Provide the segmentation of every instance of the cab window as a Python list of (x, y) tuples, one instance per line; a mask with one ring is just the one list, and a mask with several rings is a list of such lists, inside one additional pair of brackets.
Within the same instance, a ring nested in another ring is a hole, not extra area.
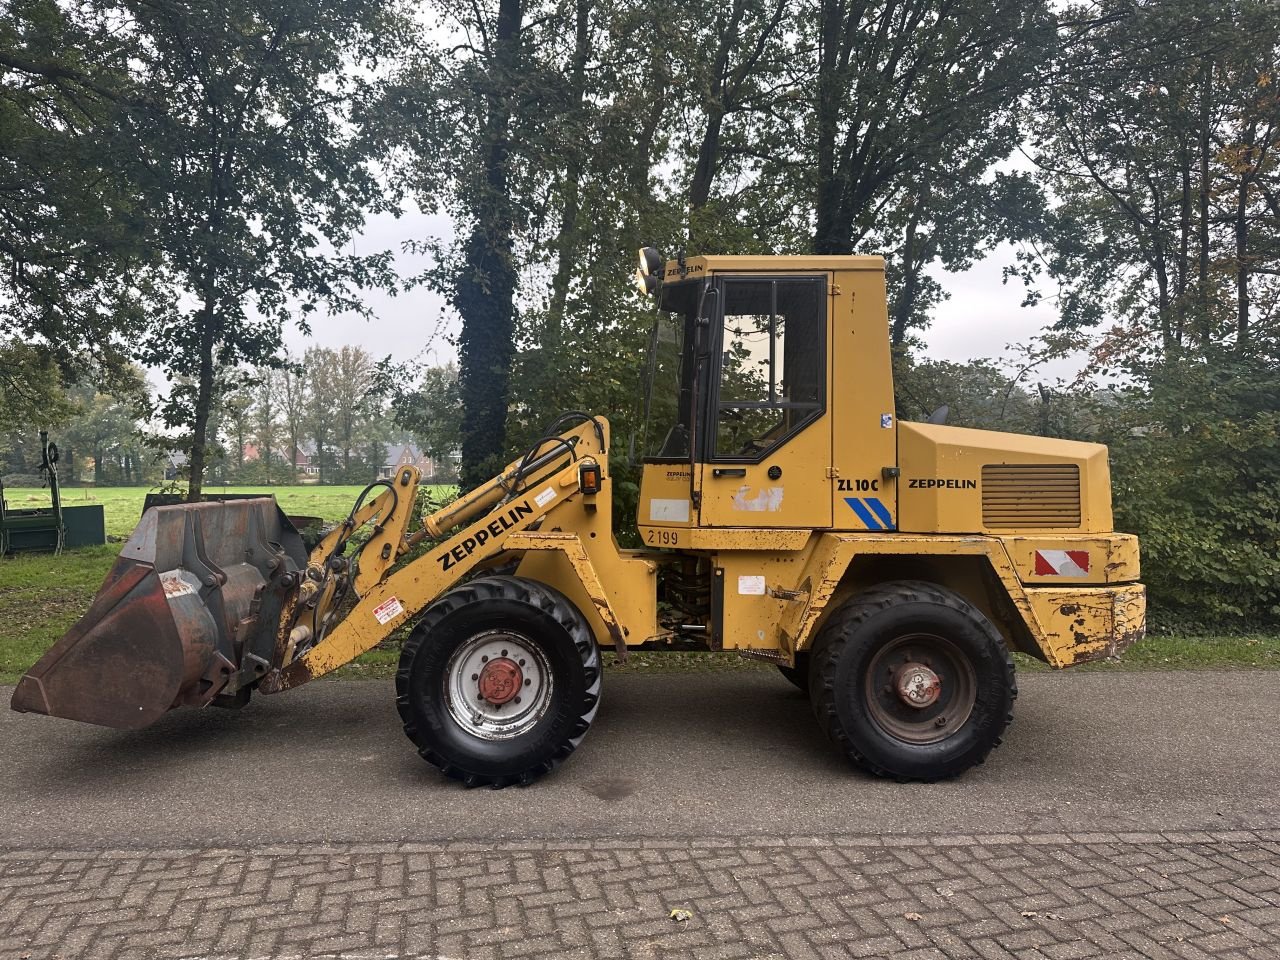
[(753, 279), (725, 279), (719, 352), (719, 372), (714, 428), (714, 459), (757, 461), (822, 414), (825, 396), (825, 282), (823, 278)]

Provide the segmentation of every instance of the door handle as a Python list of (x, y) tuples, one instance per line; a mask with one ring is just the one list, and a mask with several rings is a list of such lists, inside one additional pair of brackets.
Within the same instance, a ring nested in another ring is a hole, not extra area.
[(713, 477), (731, 477), (746, 478), (746, 468), (713, 468)]

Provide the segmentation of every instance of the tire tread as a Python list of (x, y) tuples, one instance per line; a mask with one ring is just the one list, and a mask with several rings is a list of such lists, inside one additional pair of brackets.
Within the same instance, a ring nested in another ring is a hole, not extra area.
[(900, 775), (873, 761), (861, 752), (845, 730), (837, 714), (835, 672), (840, 657), (861, 626), (874, 615), (890, 607), (906, 603), (932, 603), (949, 608), (993, 630), (984, 616), (969, 603), (951, 591), (931, 582), (903, 580), (878, 585), (852, 597), (839, 608), (823, 626), (814, 641), (810, 674), (810, 699), (815, 716), (828, 739), (835, 743), (855, 766), (876, 776), (894, 779), (900, 782), (920, 781), (930, 782), (956, 778), (972, 765), (981, 765), (993, 749), (1001, 743), (1004, 730), (1012, 720), (1012, 705), (1018, 694), (1014, 665), (1009, 647), (996, 635), (1003, 656), (1000, 664), (1010, 695), (1010, 707), (1000, 724), (999, 731), (972, 763), (940, 771), (937, 776), (925, 777)]
[[(492, 575), (471, 580), (446, 592), (428, 607), (403, 644), (396, 676), (396, 703), (405, 733), (418, 749), (419, 755), (449, 778), (461, 781), (467, 787), (489, 786), (496, 790), (513, 785), (527, 786), (552, 770), (579, 746), (599, 708), (603, 672), (598, 646), (585, 620), (573, 604), (557, 590), (536, 581), (509, 575)], [(551, 759), (532, 764), (527, 768), (506, 776), (495, 776), (470, 770), (438, 753), (419, 729), (411, 704), (410, 680), (414, 658), (429, 639), (434, 626), (463, 606), (496, 599), (516, 600), (549, 615), (563, 627), (571, 638), (582, 662), (586, 680), (584, 705), (568, 737), (557, 746)]]

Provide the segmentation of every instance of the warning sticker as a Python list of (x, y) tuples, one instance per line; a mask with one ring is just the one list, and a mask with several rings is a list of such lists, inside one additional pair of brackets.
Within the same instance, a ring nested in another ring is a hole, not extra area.
[(1088, 575), (1090, 570), (1090, 556), (1088, 551), (1072, 550), (1037, 550), (1035, 554), (1035, 576), (1046, 576), (1084, 577)]
[(556, 491), (549, 487), (534, 497), (535, 503), (540, 507), (544, 507), (556, 498)]
[(742, 575), (738, 577), (738, 593), (741, 595), (750, 595), (763, 596), (766, 592), (766, 584), (765, 577), (760, 575)]
[(404, 607), (396, 596), (392, 596), (387, 600), (375, 607), (373, 611), (374, 616), (380, 624), (385, 624), (396, 617), (404, 614)]
[(198, 594), (197, 588), (182, 577), (176, 569), (161, 574), (160, 579), (166, 597), (173, 597)]

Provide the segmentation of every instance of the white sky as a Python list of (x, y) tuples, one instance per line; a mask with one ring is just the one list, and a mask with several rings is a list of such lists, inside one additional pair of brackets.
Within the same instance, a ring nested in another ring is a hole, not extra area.
[[(922, 334), (928, 357), (962, 363), (977, 358), (998, 358), (1007, 354), (1007, 345), (1025, 343), (1058, 318), (1056, 308), (1043, 302), (1033, 309), (1020, 306), (1024, 291), (1020, 283), (1002, 284), (1001, 268), (1013, 262), (1013, 247), (1004, 246), (963, 274), (939, 272), (935, 275), (952, 297), (937, 308), (932, 326)], [(366, 296), (377, 319), (367, 322), (353, 316), (322, 316), (312, 319), (312, 337), (305, 337), (296, 329), (286, 330), (287, 347), (298, 356), (310, 345), (336, 348), (349, 344), (363, 346), (375, 359), (390, 355), (397, 361), (437, 364), (456, 359), (456, 352), (448, 339), (458, 331), (458, 317), (439, 296), (421, 287), (397, 298), (373, 291)], [(397, 252), (396, 267), (404, 277), (419, 272), (427, 265), (426, 257), (401, 252), (405, 241), (440, 235), (452, 228), (447, 218), (422, 214), (415, 209), (397, 219), (388, 215), (373, 217), (355, 248), (361, 254), (389, 248)], [(1044, 365), (1032, 379), (1068, 378), (1083, 365), (1082, 361), (1068, 360)]]

